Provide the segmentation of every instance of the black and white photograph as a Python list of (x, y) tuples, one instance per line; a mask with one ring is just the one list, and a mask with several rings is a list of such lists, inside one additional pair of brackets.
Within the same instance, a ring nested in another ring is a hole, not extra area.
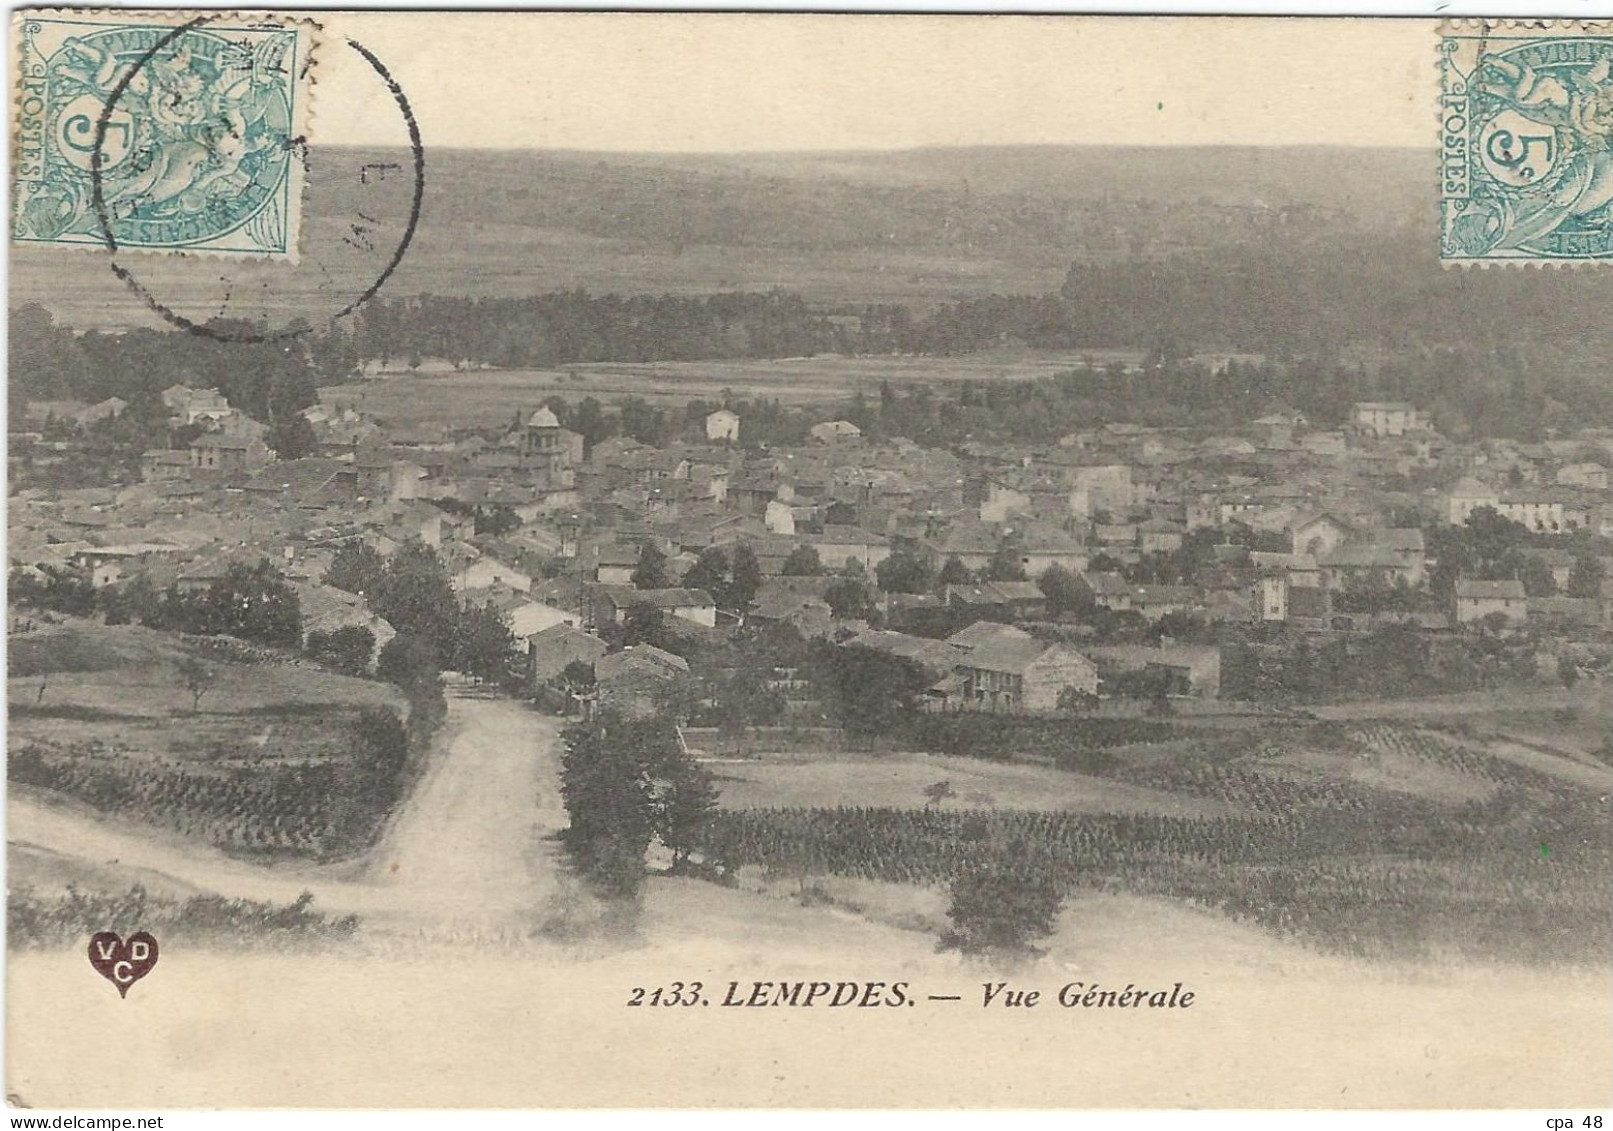
[(11, 12), (6, 484), (6, 1097), (14, 1110), (347, 1108), (1540, 1109), (1599, 1121), (1613, 1093), (1613, 21), (586, 12), (246, 11), (38, 8)]

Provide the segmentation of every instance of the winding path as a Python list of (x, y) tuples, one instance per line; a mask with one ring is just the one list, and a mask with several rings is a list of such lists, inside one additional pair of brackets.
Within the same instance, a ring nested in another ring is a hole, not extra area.
[(379, 844), (363, 861), (330, 865), (260, 866), (226, 856), (211, 847), (20, 796), (10, 797), (7, 814), (7, 841), (65, 857), (152, 873), (187, 887), (231, 897), (286, 903), (305, 891), (313, 893), (317, 910), (363, 915), (365, 930), (419, 935), (481, 935), (523, 928), (541, 908), (555, 880), (551, 834), (566, 823), (558, 791), (559, 723), (516, 702), (451, 685), (446, 723), (430, 762), (415, 789), (393, 817)]

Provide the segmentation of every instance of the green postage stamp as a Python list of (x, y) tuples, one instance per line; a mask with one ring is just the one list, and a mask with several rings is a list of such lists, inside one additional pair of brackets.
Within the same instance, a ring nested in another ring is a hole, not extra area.
[(1613, 23), (1470, 21), (1444, 28), (1441, 43), (1441, 258), (1448, 263), (1613, 261)]
[(17, 13), (13, 39), (18, 54), (14, 100), (12, 237), (17, 242), (296, 260), (314, 36), (311, 21), (265, 14), (36, 11)]

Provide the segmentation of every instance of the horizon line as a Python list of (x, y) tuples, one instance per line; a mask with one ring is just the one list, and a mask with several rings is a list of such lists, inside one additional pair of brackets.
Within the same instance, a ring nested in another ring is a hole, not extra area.
[[(1247, 142), (1197, 143), (1035, 142), (981, 142), (909, 146), (782, 149), (698, 149), (584, 148), (573, 146), (524, 146), (456, 144), (423, 144), (424, 152), (448, 150), (458, 152), (533, 154), (574, 154), (675, 157), (787, 157), (885, 155), (986, 150), (1053, 150), (1086, 149), (1167, 151), (1231, 150), (1337, 150), (1419, 153), (1433, 149), (1426, 144), (1356, 144), (1345, 142), (1286, 142), (1266, 144)], [(323, 143), (315, 141), (311, 147), (408, 149), (409, 145), (393, 142), (333, 141)]]

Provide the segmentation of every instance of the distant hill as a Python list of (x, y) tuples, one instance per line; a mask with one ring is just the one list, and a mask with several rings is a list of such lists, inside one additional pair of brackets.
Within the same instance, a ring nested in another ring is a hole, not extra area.
[[(419, 234), (386, 292), (511, 296), (569, 287), (626, 293), (786, 288), (818, 301), (934, 303), (963, 294), (1047, 292), (1057, 287), (1071, 262), (1163, 257), (1185, 250), (1237, 245), (1341, 246), (1381, 240), (1403, 230), (1433, 240), (1432, 157), (1419, 151), (1273, 148), (984, 147), (869, 153), (678, 155), (428, 149), (427, 192)], [(26, 246), (14, 249), (12, 302), (45, 301), (76, 325), (144, 324), (151, 320), (93, 252), (68, 256)], [(308, 249), (338, 245), (361, 202), (363, 187), (351, 172), (363, 162), (408, 161), (406, 152), (315, 147), (303, 229)], [(274, 318), (326, 315), (332, 276), (350, 285), (330, 257), (273, 275), (263, 312)], [(165, 298), (183, 309), (188, 281), (183, 270), (153, 265)], [(205, 278), (196, 297), (211, 302), (216, 279)]]

